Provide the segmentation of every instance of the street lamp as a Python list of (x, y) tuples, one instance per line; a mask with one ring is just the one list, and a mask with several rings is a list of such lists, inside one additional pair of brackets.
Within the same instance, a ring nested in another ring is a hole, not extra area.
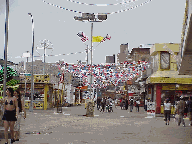
[(31, 101), (29, 111), (32, 112), (33, 112), (33, 99), (34, 87), (33, 72), (33, 58), (34, 44), (34, 24), (33, 17), (31, 13), (28, 13), (29, 16), (31, 16), (32, 26), (32, 64), (31, 79)]
[[(92, 84), (92, 49), (93, 45), (92, 41), (93, 27), (93, 22), (102, 22), (102, 21), (107, 19), (107, 14), (100, 13), (96, 14), (92, 13), (82, 13), (82, 17), (80, 17), (74, 16), (74, 18), (75, 20), (84, 22), (87, 21), (91, 22), (91, 74), (90, 87)], [(90, 94), (91, 92), (91, 86), (90, 88)]]
[(9, 22), (8, 24), (9, 20), (8, 22), (9, 16), (9, 0), (6, 0), (6, 14), (5, 29), (5, 43), (4, 47), (5, 45), (4, 50), (4, 74), (3, 89), (3, 95), (5, 99), (6, 93), (6, 82), (7, 68), (7, 55), (8, 41), (8, 30)]

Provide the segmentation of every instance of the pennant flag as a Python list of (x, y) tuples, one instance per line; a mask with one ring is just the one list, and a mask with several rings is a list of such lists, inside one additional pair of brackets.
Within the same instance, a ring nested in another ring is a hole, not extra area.
[(104, 37), (98, 36), (93, 36), (92, 38), (92, 42), (101, 42), (102, 41)]
[(78, 35), (77, 36), (84, 42), (85, 42), (89, 39), (88, 38), (85, 34), (84, 32), (80, 32), (76, 34)]
[(103, 42), (107, 39), (110, 40), (111, 38), (111, 36), (107, 34), (108, 35), (104, 38), (103, 39), (101, 42)]

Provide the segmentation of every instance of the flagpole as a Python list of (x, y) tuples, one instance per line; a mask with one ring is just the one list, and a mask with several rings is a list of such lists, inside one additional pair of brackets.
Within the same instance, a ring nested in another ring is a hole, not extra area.
[[(93, 23), (91, 23), (91, 74), (90, 87), (92, 84), (92, 45), (93, 45), (92, 41), (93, 29)], [(91, 90), (91, 86), (90, 89), (90, 94), (93, 94), (92, 93)], [(92, 95), (91, 96), (92, 99)]]
[(88, 44), (87, 46), (86, 52), (87, 54), (87, 66), (88, 64)]

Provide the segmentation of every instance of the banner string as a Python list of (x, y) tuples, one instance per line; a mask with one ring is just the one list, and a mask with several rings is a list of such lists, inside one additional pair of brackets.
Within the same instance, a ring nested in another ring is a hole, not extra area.
[(135, 1), (137, 0), (131, 0), (127, 1), (114, 4), (91, 4), (83, 3), (76, 1), (71, 0), (67, 0), (67, 1), (79, 4), (89, 5), (100, 6), (108, 6), (122, 4), (127, 4)]
[[(153, 0), (149, 0), (145, 2), (144, 2), (139, 5), (137, 5), (128, 9), (120, 10), (119, 12), (119, 10), (115, 12), (107, 13), (99, 13), (102, 14), (106, 14), (110, 15), (115, 13), (119, 13), (134, 9), (140, 6), (144, 6), (143, 5), (148, 3), (152, 1)], [(61, 9), (73, 12), (78, 13), (84, 13), (86, 12), (82, 12), (75, 10), (71, 10), (67, 8), (62, 7), (51, 3), (45, 2), (47, 1), (42, 0), (44, 3), (57, 7)]]

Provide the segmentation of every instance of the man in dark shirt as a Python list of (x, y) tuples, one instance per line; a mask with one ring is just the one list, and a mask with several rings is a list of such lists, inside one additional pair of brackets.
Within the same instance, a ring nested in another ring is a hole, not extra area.
[(101, 109), (100, 108), (101, 99), (98, 97), (97, 100), (97, 110)]
[(188, 114), (189, 120), (191, 123), (188, 125), (192, 126), (192, 100), (192, 96), (190, 96), (187, 104), (188, 108)]
[(179, 117), (178, 124), (179, 127), (181, 122), (182, 122), (183, 126), (184, 127), (185, 127), (185, 123), (183, 117), (184, 119), (184, 110), (186, 106), (186, 104), (183, 97), (182, 95), (180, 98), (180, 100), (178, 104), (178, 109), (177, 109)]

